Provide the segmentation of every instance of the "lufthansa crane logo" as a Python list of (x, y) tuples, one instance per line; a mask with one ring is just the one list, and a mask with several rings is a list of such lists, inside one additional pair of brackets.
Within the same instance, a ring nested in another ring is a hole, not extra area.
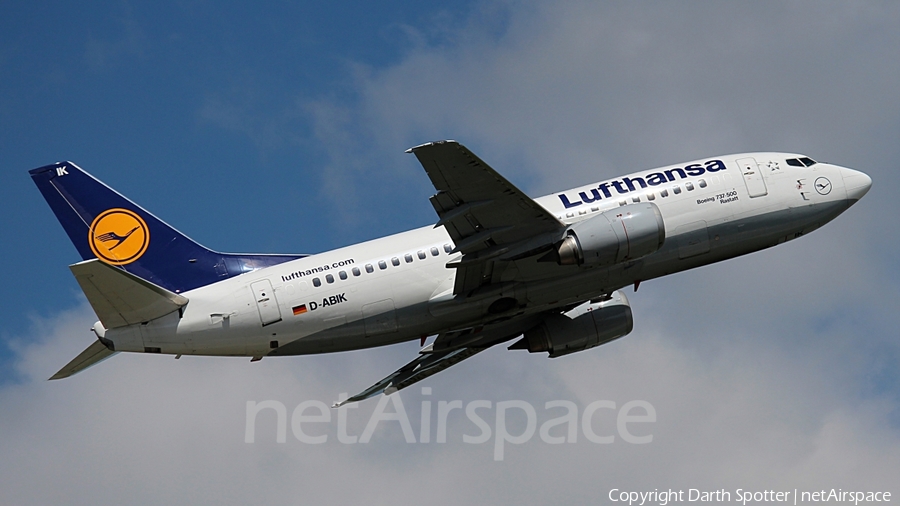
[(822, 195), (828, 195), (832, 188), (831, 182), (825, 177), (820, 177), (815, 180), (815, 188), (818, 193)]
[(107, 263), (114, 265), (126, 265), (139, 259), (145, 252), (149, 244), (149, 230), (144, 220), (136, 213), (127, 209), (115, 208), (104, 211), (94, 219), (90, 227), (88, 240), (91, 248), (96, 257)]

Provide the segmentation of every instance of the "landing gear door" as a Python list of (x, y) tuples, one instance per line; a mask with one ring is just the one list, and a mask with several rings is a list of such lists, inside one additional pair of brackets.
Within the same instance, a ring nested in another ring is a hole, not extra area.
[(744, 158), (736, 160), (748, 191), (749, 197), (753, 198), (767, 195), (767, 188), (762, 171), (754, 158)]
[(282, 320), (278, 303), (271, 283), (268, 279), (252, 282), (251, 286), (257, 305), (262, 325), (262, 327)]
[(393, 332), (397, 331), (397, 325), (394, 305), (391, 298), (380, 301), (364, 305), (362, 308), (362, 315), (364, 319), (365, 333), (365, 337)]
[(684, 259), (710, 252), (710, 246), (707, 222), (703, 220), (677, 227), (675, 231), (675, 235), (678, 239), (678, 244), (679, 258)]

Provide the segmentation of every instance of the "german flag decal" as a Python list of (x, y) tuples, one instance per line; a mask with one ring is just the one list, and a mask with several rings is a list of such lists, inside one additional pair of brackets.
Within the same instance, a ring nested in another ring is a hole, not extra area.
[(293, 315), (299, 315), (303, 314), (307, 312), (307, 308), (306, 304), (302, 304), (300, 305), (292, 307)]

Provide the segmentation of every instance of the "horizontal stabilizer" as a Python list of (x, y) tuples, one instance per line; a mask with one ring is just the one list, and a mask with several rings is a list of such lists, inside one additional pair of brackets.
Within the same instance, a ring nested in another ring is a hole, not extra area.
[(108, 349), (104, 344), (97, 340), (76, 357), (67, 364), (49, 379), (54, 380), (68, 377), (84, 370), (108, 358), (117, 353)]
[(70, 265), (70, 268), (102, 324), (108, 329), (120, 327), (149, 321), (166, 315), (182, 308), (188, 303), (188, 299), (125, 271), (102, 262), (98, 258)]

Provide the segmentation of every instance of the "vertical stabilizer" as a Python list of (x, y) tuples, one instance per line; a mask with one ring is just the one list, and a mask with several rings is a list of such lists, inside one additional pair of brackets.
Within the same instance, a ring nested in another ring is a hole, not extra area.
[(31, 170), (30, 175), (41, 192), (84, 260), (97, 258), (109, 265), (113, 265), (175, 293), (180, 293), (246, 272), (302, 257), (304, 255), (239, 255), (214, 252), (200, 245), (70, 162), (61, 162)]

